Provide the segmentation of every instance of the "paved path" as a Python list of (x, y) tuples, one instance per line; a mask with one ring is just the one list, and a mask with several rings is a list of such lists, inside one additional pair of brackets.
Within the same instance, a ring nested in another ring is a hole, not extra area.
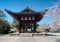
[(32, 37), (0, 37), (0, 42), (36, 42), (36, 39)]
[(36, 39), (32, 37), (22, 37), (22, 38), (21, 42), (36, 42)]
[[(16, 37), (10, 36), (0, 36), (0, 42), (56, 42), (56, 38), (54, 37), (20, 37), (14, 36)], [(60, 40), (60, 39), (59, 38), (59, 40)]]

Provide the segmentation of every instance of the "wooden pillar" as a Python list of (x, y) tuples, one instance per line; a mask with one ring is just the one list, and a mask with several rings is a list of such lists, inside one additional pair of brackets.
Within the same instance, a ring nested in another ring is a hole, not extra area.
[(25, 32), (27, 32), (27, 23), (25, 23)]
[(31, 31), (32, 32), (33, 32), (32, 29), (32, 20), (29, 24)]
[(27, 23), (25, 23), (25, 28), (24, 29), (26, 33), (27, 31)]
[(19, 33), (21, 33), (21, 22), (19, 22)]
[(26, 24), (24, 22), (23, 27), (23, 32), (26, 32)]
[(23, 34), (25, 32), (25, 28), (23, 28)]
[(32, 31), (36, 32), (36, 21), (34, 24), (34, 30)]
[(30, 26), (31, 26), (31, 33), (32, 31), (32, 22)]
[(23, 26), (20, 27), (22, 27), (21, 31), (23, 34), (24, 30), (24, 26), (23, 21), (21, 25)]

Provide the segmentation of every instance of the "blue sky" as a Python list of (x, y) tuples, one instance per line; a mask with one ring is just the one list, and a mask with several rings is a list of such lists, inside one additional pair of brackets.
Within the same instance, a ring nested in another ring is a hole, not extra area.
[[(7, 20), (10, 22), (12, 22), (13, 18), (3, 9), (7, 9), (10, 10), (14, 12), (18, 12), (22, 10), (28, 6), (30, 6), (28, 7), (38, 12), (43, 10), (49, 7), (51, 7), (55, 4), (53, 3), (60, 2), (60, 0), (0, 0), (0, 10), (4, 10), (3, 11), (6, 15), (7, 16)], [(52, 18), (47, 16), (45, 16), (42, 20), (38, 22), (40, 24), (45, 23), (50, 24), (52, 20)]]

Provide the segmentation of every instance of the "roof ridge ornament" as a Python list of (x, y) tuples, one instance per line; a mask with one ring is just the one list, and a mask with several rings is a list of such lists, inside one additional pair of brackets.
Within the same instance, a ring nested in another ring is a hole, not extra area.
[(26, 8), (20, 12), (18, 13), (28, 13), (26, 14), (37, 12), (31, 9), (27, 6), (26, 7)]
[(28, 5), (26, 8), (27, 9), (29, 9)]

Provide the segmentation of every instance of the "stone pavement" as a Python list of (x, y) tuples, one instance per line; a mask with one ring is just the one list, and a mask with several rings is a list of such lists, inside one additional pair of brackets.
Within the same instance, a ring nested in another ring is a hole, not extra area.
[(36, 39), (32, 37), (23, 37), (21, 41), (22, 42), (36, 42)]
[(56, 42), (56, 38), (54, 37), (43, 37), (45, 36), (37, 37), (24, 37), (14, 36), (10, 36), (6, 35), (8, 36), (0, 36), (0, 42)]

